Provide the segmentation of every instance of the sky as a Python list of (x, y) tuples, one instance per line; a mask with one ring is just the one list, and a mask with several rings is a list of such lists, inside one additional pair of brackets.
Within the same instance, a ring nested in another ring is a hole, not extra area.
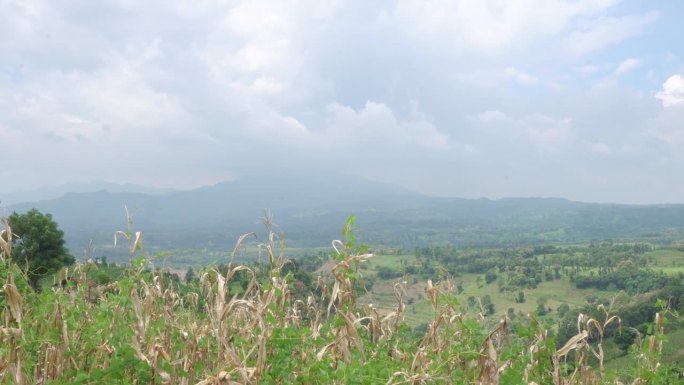
[(0, 192), (95, 180), (185, 189), (251, 175), (297, 172), (349, 174), (404, 186), (429, 195), (467, 197), (544, 196), (594, 202), (645, 203), (684, 203), (684, 1), (559, 0), (421, 0), (367, 1), (326, 0), (168, 1), (115, 1), (1, 0), (0, 11)]

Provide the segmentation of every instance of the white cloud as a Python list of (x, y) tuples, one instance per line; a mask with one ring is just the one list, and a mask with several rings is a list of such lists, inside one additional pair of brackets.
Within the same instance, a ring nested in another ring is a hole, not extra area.
[(530, 86), (536, 85), (540, 83), (539, 79), (531, 74), (513, 67), (508, 67), (503, 69), (489, 70), (484, 69), (468, 72), (463, 72), (455, 74), (455, 78), (460, 82), (465, 83), (478, 88), (493, 88), (509, 82)]
[(286, 84), (269, 77), (259, 77), (253, 81), (249, 88), (251, 92), (263, 94), (277, 94), (281, 92), (286, 88)]
[(589, 148), (591, 152), (601, 155), (609, 155), (613, 154), (614, 150), (607, 144), (602, 142), (593, 142), (591, 143), (587, 143), (587, 147)]
[(680, 170), (684, 161), (684, 154), (681, 150), (684, 146), (684, 128), (681, 123), (684, 122), (684, 108), (665, 108), (660, 111), (660, 114), (653, 118), (648, 125), (648, 129), (645, 133), (645, 137), (655, 139), (666, 148), (661, 148), (659, 154), (668, 156), (664, 158), (668, 164), (677, 165), (675, 169), (668, 171), (674, 175), (680, 175)]
[(574, 70), (582, 74), (587, 76), (594, 75), (600, 72), (605, 72), (611, 70), (613, 66), (606, 64), (586, 64), (575, 67)]
[(519, 83), (529, 85), (534, 85), (540, 82), (538, 79), (532, 75), (516, 69), (517, 68), (509, 67), (505, 69), (505, 73), (507, 77)]
[[(556, 175), (586, 175), (613, 183), (621, 172), (625, 182), (603, 192), (629, 195), (631, 176), (622, 162), (639, 163), (647, 180), (684, 167), (682, 117), (684, 96), (682, 74), (670, 77), (655, 93), (639, 82), (622, 83), (618, 79), (648, 62), (657, 80), (658, 69), (681, 65), (656, 42), (670, 38), (679, 26), (663, 27), (654, 22), (657, 13), (635, 14), (617, 0), (517, 0), (399, 0), (388, 2), (356, 2), (313, 0), (162, 1), (138, 2), (125, 0), (69, 3), (37, 0), (0, 2), (0, 139), (3, 153), (14, 161), (7, 182), (28, 187), (72, 178), (146, 182), (169, 185), (209, 181), (277, 165), (297, 168), (346, 166), (348, 171), (368, 175), (392, 175), (411, 187), (439, 185), (443, 194), (481, 196), (535, 193), (535, 185), (559, 185), (557, 195), (576, 195), (581, 188)], [(445, 170), (461, 170), (464, 179), (445, 177)], [(505, 173), (519, 182), (493, 183)], [(598, 193), (589, 186), (582, 199)]]
[(656, 93), (655, 98), (660, 99), (665, 107), (669, 107), (677, 105), (684, 103), (684, 76), (680, 75), (673, 75), (666, 80), (662, 86), (662, 90)]
[(570, 53), (574, 55), (584, 55), (602, 50), (606, 47), (612, 45), (617, 44), (631, 37), (640, 35), (646, 27), (654, 23), (658, 18), (658, 12), (651, 12), (641, 15), (630, 15), (619, 17), (601, 17), (590, 21), (581, 30), (577, 30), (571, 33), (565, 38), (564, 43), (565, 49)]
[(618, 65), (614, 71), (615, 76), (621, 76), (633, 70), (642, 66), (644, 60), (636, 58), (629, 58), (624, 60)]
[(526, 117), (524, 121), (528, 125), (527, 134), (532, 141), (545, 148), (558, 145), (565, 143), (570, 139), (572, 122), (571, 118), (565, 118), (557, 120), (542, 114), (534, 114)]
[(370, 146), (369, 151), (381, 148), (410, 148), (415, 146), (430, 149), (449, 149), (449, 137), (438, 131), (434, 125), (422, 115), (415, 113), (407, 120), (398, 119), (390, 108), (384, 103), (369, 101), (358, 111), (335, 102), (327, 107), (328, 117), (328, 122), (323, 139), (328, 145), (335, 146), (361, 145)]
[(140, 59), (131, 60), (117, 56), (112, 64), (92, 72), (75, 71), (67, 73), (56, 71), (49, 71), (44, 78), (36, 81), (25, 82), (13, 98), (15, 112), (11, 115), (21, 121), (32, 122), (26, 130), (67, 140), (115, 141), (125, 141), (143, 135), (164, 137), (174, 135), (183, 124), (187, 125), (190, 119), (181, 99), (177, 95), (157, 90), (150, 82), (151, 73), (143, 68)]
[(502, 112), (498, 110), (488, 110), (473, 117), (472, 116), (472, 120), (491, 126), (502, 125), (510, 125), (514, 120), (507, 115)]
[(494, 130), (509, 138), (523, 138), (529, 143), (541, 151), (553, 151), (557, 150), (572, 139), (572, 123), (570, 118), (555, 119), (540, 113), (528, 114), (520, 118), (514, 118), (498, 110), (489, 110), (471, 117), (470, 121), (489, 130)]
[(563, 31), (574, 17), (592, 15), (599, 13), (615, 5), (620, 0), (592, 1), (577, 1), (555, 0), (541, 2), (532, 0), (507, 1), (483, 0), (459, 0), (455, 1), (439, 0), (398, 0), (394, 15), (397, 19), (408, 25), (412, 33), (431, 38), (444, 38), (461, 43), (470, 49), (482, 50), (494, 53), (494, 49), (501, 48), (506, 50), (508, 45), (519, 43), (522, 39), (556, 35)]

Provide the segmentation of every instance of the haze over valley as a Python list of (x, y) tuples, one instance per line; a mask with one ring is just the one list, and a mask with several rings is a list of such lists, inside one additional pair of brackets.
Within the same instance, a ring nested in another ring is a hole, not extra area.
[[(449, 244), (459, 247), (492, 246), (500, 247), (552, 243), (574, 243), (613, 238), (663, 242), (675, 239), (684, 233), (684, 205), (628, 205), (575, 202), (560, 198), (507, 198), (494, 200), (433, 197), (410, 191), (398, 186), (370, 181), (362, 178), (336, 175), (294, 175), (259, 175), (185, 191), (162, 191), (140, 187), (96, 184), (90, 185), (91, 192), (71, 192), (56, 198), (15, 204), (7, 207), (8, 211), (24, 212), (32, 208), (51, 214), (65, 231), (68, 244), (75, 254), (83, 256), (89, 246), (97, 246), (97, 252), (125, 258), (125, 249), (113, 249), (113, 233), (127, 227), (125, 206), (131, 214), (134, 229), (145, 232), (146, 241), (154, 251), (185, 252), (192, 249), (228, 253), (240, 235), (249, 232), (257, 233), (257, 242), (264, 242), (263, 227), (260, 222), (265, 210), (271, 210), (278, 230), (292, 247), (328, 247), (332, 239), (339, 238), (341, 227), (348, 215), (356, 214), (363, 241), (378, 246), (410, 249), (432, 245)], [(191, 259), (183, 260), (183, 252), (171, 259), (177, 264), (197, 263)]]

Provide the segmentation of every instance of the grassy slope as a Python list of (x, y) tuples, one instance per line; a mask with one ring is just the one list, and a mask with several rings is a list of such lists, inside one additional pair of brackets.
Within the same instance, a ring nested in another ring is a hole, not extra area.
[[(678, 329), (667, 332), (665, 341), (663, 346), (662, 363), (677, 364), (684, 362), (684, 329)], [(633, 361), (633, 352), (627, 353), (622, 352), (612, 341), (607, 341), (604, 346), (606, 354), (606, 369), (619, 369), (631, 364)]]
[[(482, 297), (489, 294), (496, 309), (495, 318), (504, 315), (508, 308), (513, 308), (516, 314), (526, 314), (536, 311), (538, 298), (547, 298), (547, 307), (551, 307), (553, 315), (561, 304), (566, 303), (572, 308), (585, 304), (587, 295), (593, 294), (600, 298), (611, 298), (614, 292), (591, 289), (577, 289), (573, 283), (565, 279), (542, 282), (534, 290), (525, 290), (526, 303), (516, 303), (513, 298), (518, 292), (499, 292), (496, 282), (487, 285), (482, 281), (478, 283), (478, 274), (466, 274), (452, 279), (455, 284), (462, 283), (464, 291), (457, 297), (464, 307), (469, 296)], [(430, 320), (433, 313), (429, 302), (425, 297), (426, 283), (411, 276), (387, 280), (378, 278), (375, 272), (378, 267), (387, 267), (401, 271), (403, 263), (409, 265), (418, 263), (414, 255), (377, 255), (362, 271), (365, 276), (376, 276), (376, 281), (371, 292), (367, 293), (359, 300), (363, 303), (372, 303), (382, 310), (391, 311), (396, 304), (394, 292), (394, 284), (401, 281), (407, 281), (407, 301), (413, 297), (412, 304), (408, 305), (405, 318), (408, 324), (415, 326)], [(655, 270), (661, 270), (669, 274), (684, 272), (684, 252), (667, 249), (659, 249), (645, 254), (653, 258), (653, 262), (647, 266)], [(684, 361), (684, 330), (678, 329), (667, 333), (668, 341), (665, 345), (663, 356), (664, 362), (675, 363)], [(613, 369), (632, 361), (628, 355), (624, 355), (612, 342), (607, 341), (607, 361)]]
[[(518, 293), (509, 291), (500, 292), (495, 281), (489, 284), (478, 283), (479, 274), (466, 274), (453, 278), (454, 284), (461, 283), (465, 291), (457, 296), (464, 306), (468, 297), (473, 296), (481, 298), (486, 295), (490, 296), (495, 307), (497, 316), (503, 315), (509, 308), (513, 308), (515, 312), (525, 314), (535, 311), (537, 307), (537, 298), (547, 298), (547, 306), (554, 311), (562, 304), (567, 303), (571, 308), (584, 304), (588, 295), (593, 294), (599, 297), (608, 297), (614, 293), (590, 289), (578, 289), (566, 279), (542, 282), (536, 289), (524, 289), (526, 299), (525, 303), (516, 303), (514, 298)], [(414, 255), (377, 255), (362, 272), (368, 276), (376, 276), (376, 282), (372, 290), (362, 298), (362, 302), (371, 303), (384, 310), (390, 310), (396, 303), (394, 295), (394, 284), (401, 281), (406, 281), (408, 286), (407, 299), (413, 298), (413, 304), (408, 306), (407, 321), (411, 324), (425, 322), (430, 318), (431, 308), (424, 295), (427, 283), (413, 276), (384, 280), (377, 277), (375, 270), (380, 267), (388, 267), (398, 270), (402, 268), (402, 260), (409, 265), (417, 263)]]
[(678, 250), (666, 249), (657, 249), (644, 254), (648, 257), (653, 257), (659, 266), (680, 266), (684, 267), (684, 252)]

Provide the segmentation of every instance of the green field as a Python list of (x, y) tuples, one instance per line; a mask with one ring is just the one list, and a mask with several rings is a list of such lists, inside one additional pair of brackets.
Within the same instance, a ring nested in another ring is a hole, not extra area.
[[(601, 290), (594, 288), (579, 289), (568, 276), (541, 282), (534, 288), (522, 288), (525, 299), (523, 303), (516, 302), (517, 290), (500, 291), (496, 281), (487, 284), (482, 274), (467, 273), (450, 276), (445, 269), (438, 266), (436, 276), (431, 279), (435, 282), (449, 277), (455, 288), (459, 284), (463, 291), (455, 296), (464, 312), (480, 309), (468, 309), (468, 297), (482, 298), (489, 296), (496, 312), (487, 316), (494, 321), (512, 312), (517, 319), (525, 319), (528, 314), (538, 315), (539, 300), (543, 302), (547, 312), (542, 318), (551, 330), (556, 330), (560, 317), (558, 310), (560, 306), (566, 304), (571, 309), (586, 307), (594, 307), (601, 301), (607, 303), (618, 298), (618, 292), (614, 290)], [(363, 276), (374, 281), (373, 288), (360, 297), (360, 304), (372, 304), (384, 314), (396, 309), (397, 301), (394, 287), (399, 283), (404, 283), (406, 288), (404, 300), (406, 305), (405, 320), (409, 325), (416, 326), (430, 322), (434, 316), (434, 311), (426, 295), (427, 279), (419, 274), (404, 274), (398, 277), (383, 279), (377, 274), (380, 269), (387, 268), (401, 272), (417, 268), (424, 262), (414, 255), (404, 254), (400, 255), (376, 255), (360, 269)], [(670, 277), (677, 277), (684, 273), (684, 252), (666, 248), (656, 248), (642, 254), (646, 261), (645, 268), (657, 273), (661, 272)], [(684, 359), (684, 329), (676, 328), (681, 322), (675, 320), (667, 330), (665, 347), (663, 353), (663, 361), (675, 365)], [(634, 359), (616, 346), (609, 338), (605, 344), (606, 360), (610, 368), (618, 369)], [(602, 268), (584, 266), (577, 271), (577, 276), (600, 276)], [(540, 260), (550, 263), (582, 253), (576, 251), (572, 253), (561, 253), (551, 256), (543, 256)], [(623, 293), (618, 302), (623, 305), (650, 297), (644, 296), (627, 295)]]
[(649, 263), (649, 267), (656, 271), (669, 275), (674, 275), (684, 273), (684, 252), (678, 250), (666, 249), (659, 249), (646, 253), (645, 256), (653, 259), (651, 263)]
[[(502, 316), (511, 308), (518, 314), (525, 315), (535, 311), (537, 307), (537, 299), (542, 298), (547, 300), (546, 305), (553, 313), (561, 304), (567, 304), (572, 308), (586, 303), (587, 296), (594, 295), (600, 298), (610, 298), (615, 292), (590, 289), (577, 289), (574, 284), (565, 279), (544, 282), (540, 283), (536, 289), (523, 289), (526, 301), (522, 303), (515, 303), (515, 297), (518, 291), (499, 291), (495, 282), (488, 284), (478, 280), (479, 274), (465, 274), (451, 279), (454, 285), (461, 283), (464, 291), (456, 296), (462, 305), (466, 306), (466, 299), (470, 296), (481, 298), (489, 294), (496, 309), (495, 317)], [(384, 311), (392, 311), (396, 306), (396, 300), (394, 292), (395, 283), (406, 282), (407, 288), (406, 301), (411, 301), (406, 314), (407, 323), (415, 325), (427, 321), (432, 318), (432, 309), (425, 295), (427, 282), (414, 275), (391, 279), (383, 280), (377, 277), (376, 269), (380, 267), (399, 268), (417, 263), (416, 257), (412, 255), (376, 255), (361, 270), (366, 277), (373, 277), (377, 280), (372, 289), (361, 298), (361, 303), (371, 303)]]

